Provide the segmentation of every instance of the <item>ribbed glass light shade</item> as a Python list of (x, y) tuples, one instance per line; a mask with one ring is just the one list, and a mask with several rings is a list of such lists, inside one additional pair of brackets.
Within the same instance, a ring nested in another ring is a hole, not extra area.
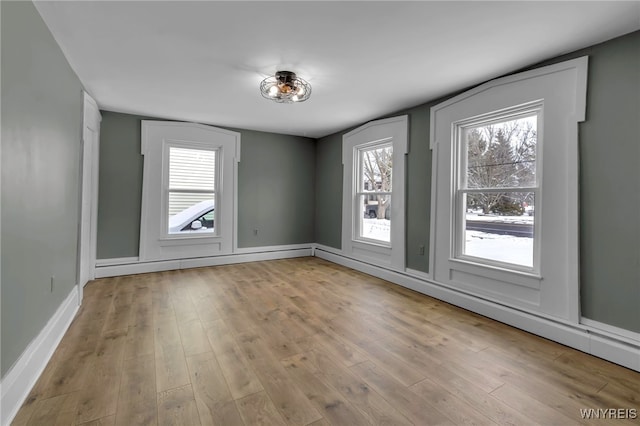
[(279, 103), (285, 103), (302, 102), (308, 99), (311, 94), (311, 86), (308, 82), (301, 78), (297, 77), (295, 73), (288, 71), (277, 71), (275, 76), (266, 78), (260, 83), (261, 96)]

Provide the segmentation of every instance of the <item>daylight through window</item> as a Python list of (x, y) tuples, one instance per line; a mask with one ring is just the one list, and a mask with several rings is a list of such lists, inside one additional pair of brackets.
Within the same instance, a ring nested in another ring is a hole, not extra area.
[(536, 201), (539, 189), (539, 184), (536, 171), (538, 139), (538, 111), (530, 111), (521, 115), (495, 118), (489, 122), (473, 123), (458, 126), (459, 144), (457, 211), (458, 216), (457, 257), (481, 259), (487, 263), (504, 263), (530, 269), (535, 267), (535, 233)]
[(391, 242), (391, 210), (393, 154), (393, 146), (389, 143), (358, 149), (358, 189), (356, 194), (360, 211), (355, 213), (358, 215), (359, 228), (358, 239), (371, 240), (388, 244)]
[(214, 233), (214, 213), (216, 193), (216, 150), (195, 149), (169, 146), (169, 171), (167, 195), (168, 234), (200, 233), (205, 232)]

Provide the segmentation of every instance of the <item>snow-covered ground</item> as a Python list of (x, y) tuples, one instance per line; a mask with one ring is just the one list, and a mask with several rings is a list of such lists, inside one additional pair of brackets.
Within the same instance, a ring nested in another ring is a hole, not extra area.
[(377, 219), (363, 218), (362, 237), (372, 239), (390, 242), (390, 220), (384, 219)]
[[(465, 251), (466, 255), (526, 266), (533, 267), (533, 238), (520, 237), (466, 230), (465, 235)], [(362, 237), (389, 242), (390, 238), (390, 220), (363, 218)], [(467, 220), (476, 220), (492, 222), (523, 223), (533, 224), (533, 216), (508, 216), (484, 215), (473, 213), (467, 213)]]
[(533, 265), (533, 238), (518, 237), (512, 236), (487, 233), (479, 231), (473, 231), (467, 230), (465, 233), (465, 254), (471, 256), (532, 267)]
[(534, 224), (534, 216), (523, 215), (521, 216), (506, 216), (490, 214), (485, 215), (481, 213), (466, 213), (466, 220), (507, 223), (511, 223)]

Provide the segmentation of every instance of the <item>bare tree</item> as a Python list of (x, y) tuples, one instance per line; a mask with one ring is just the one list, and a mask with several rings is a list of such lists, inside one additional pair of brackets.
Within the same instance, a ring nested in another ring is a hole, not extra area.
[[(488, 125), (472, 129), (467, 134), (467, 168), (466, 172), (467, 188), (476, 189), (486, 189), (513, 188), (535, 185), (535, 158), (537, 138), (537, 134), (532, 121), (519, 119), (492, 125)], [(496, 191), (494, 192), (469, 193), (467, 197), (467, 203), (469, 207), (481, 207), (485, 214), (501, 206), (520, 206), (526, 199), (527, 193), (516, 193), (512, 191)]]
[[(366, 151), (363, 154), (363, 169), (365, 180), (369, 189), (376, 192), (391, 192), (392, 184), (392, 147), (385, 147)], [(378, 204), (377, 211), (377, 218), (381, 219), (385, 218), (386, 213), (390, 200), (390, 196), (381, 194), (375, 195)]]

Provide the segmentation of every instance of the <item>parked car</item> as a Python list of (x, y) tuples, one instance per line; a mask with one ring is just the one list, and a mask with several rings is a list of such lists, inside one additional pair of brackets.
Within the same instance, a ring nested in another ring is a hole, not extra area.
[(187, 232), (212, 232), (214, 228), (214, 200), (205, 200), (189, 207), (169, 218), (169, 233), (171, 234)]
[[(365, 206), (364, 217), (373, 218), (377, 218), (378, 205), (376, 204), (368, 204), (366, 205)], [(385, 215), (385, 219), (390, 219), (390, 206), (386, 208)]]

